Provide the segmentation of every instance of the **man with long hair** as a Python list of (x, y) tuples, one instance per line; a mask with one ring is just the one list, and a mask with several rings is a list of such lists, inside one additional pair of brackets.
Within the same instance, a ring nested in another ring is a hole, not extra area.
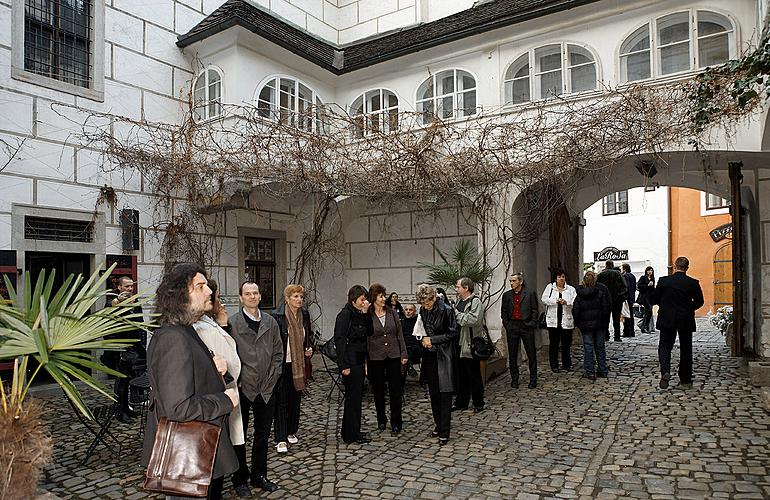
[(153, 336), (148, 349), (148, 376), (152, 392), (141, 464), (146, 466), (152, 451), (158, 420), (162, 417), (178, 422), (204, 421), (222, 425), (214, 466), (212, 481), (208, 491), (208, 499), (220, 499), (224, 476), (234, 472), (239, 464), (229, 436), (228, 426), (224, 425), (222, 417), (228, 416), (238, 404), (238, 393), (234, 388), (226, 389), (223, 377), (227, 370), (226, 361), (218, 356), (213, 356), (196, 332), (192, 325), (212, 308), (211, 293), (205, 271), (198, 264), (185, 263), (176, 265), (164, 275), (156, 293), (156, 310), (160, 315), (160, 327)]

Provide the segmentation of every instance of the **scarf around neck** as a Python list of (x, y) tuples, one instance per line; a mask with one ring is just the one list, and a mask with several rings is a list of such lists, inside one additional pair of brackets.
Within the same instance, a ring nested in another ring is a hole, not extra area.
[(295, 315), (287, 305), (285, 311), (288, 322), (288, 342), (290, 346), (290, 354), (292, 366), (292, 374), (293, 384), (296, 391), (303, 391), (305, 388), (304, 365), (304, 351), (302, 317), (302, 310), (298, 309)]

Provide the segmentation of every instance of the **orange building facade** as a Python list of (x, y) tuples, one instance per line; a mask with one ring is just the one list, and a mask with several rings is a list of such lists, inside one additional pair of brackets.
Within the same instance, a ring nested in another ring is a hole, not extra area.
[(731, 217), (729, 213), (728, 201), (714, 195), (690, 189), (671, 187), (669, 192), (670, 206), (670, 267), (677, 256), (686, 256), (690, 262), (689, 275), (699, 280), (704, 294), (705, 305), (696, 312), (696, 316), (703, 316), (725, 305), (732, 304), (732, 278)]

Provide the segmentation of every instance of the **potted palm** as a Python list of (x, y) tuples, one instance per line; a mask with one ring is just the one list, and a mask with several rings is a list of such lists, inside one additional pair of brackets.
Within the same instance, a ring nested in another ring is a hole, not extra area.
[[(24, 289), (22, 294), (17, 294), (11, 282), (5, 278), (10, 300), (0, 300), (0, 360), (13, 360), (13, 373), (9, 385), (0, 380), (0, 468), (3, 475), (0, 485), (0, 500), (34, 498), (40, 470), (52, 456), (52, 441), (41, 418), (41, 406), (28, 396), (29, 389), (42, 369), (48, 373), (80, 412), (88, 418), (93, 418), (74, 382), (80, 382), (113, 400), (114, 396), (106, 386), (94, 377), (96, 371), (122, 378), (120, 373), (108, 368), (94, 358), (94, 349), (117, 350), (127, 347), (132, 340), (116, 338), (123, 332), (152, 326), (132, 312), (133, 307), (148, 301), (135, 296), (116, 305), (92, 312), (93, 305), (102, 302), (107, 294), (104, 285), (115, 265), (106, 272), (97, 271), (86, 280), (82, 275), (67, 277), (58, 289), (54, 289), (55, 273), (42, 271), (33, 286), (29, 273), (24, 274)], [(37, 362), (37, 367), (27, 376), (30, 357)]]

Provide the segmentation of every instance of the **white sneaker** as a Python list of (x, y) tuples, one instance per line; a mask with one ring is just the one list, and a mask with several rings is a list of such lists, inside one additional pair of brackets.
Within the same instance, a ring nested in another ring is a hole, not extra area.
[(292, 444), (296, 444), (298, 443), (298, 439), (296, 435), (288, 435), (287, 438), (288, 443)]
[(288, 446), (286, 442), (279, 442), (276, 446), (277, 452), (280, 453), (287, 453), (288, 451)]

